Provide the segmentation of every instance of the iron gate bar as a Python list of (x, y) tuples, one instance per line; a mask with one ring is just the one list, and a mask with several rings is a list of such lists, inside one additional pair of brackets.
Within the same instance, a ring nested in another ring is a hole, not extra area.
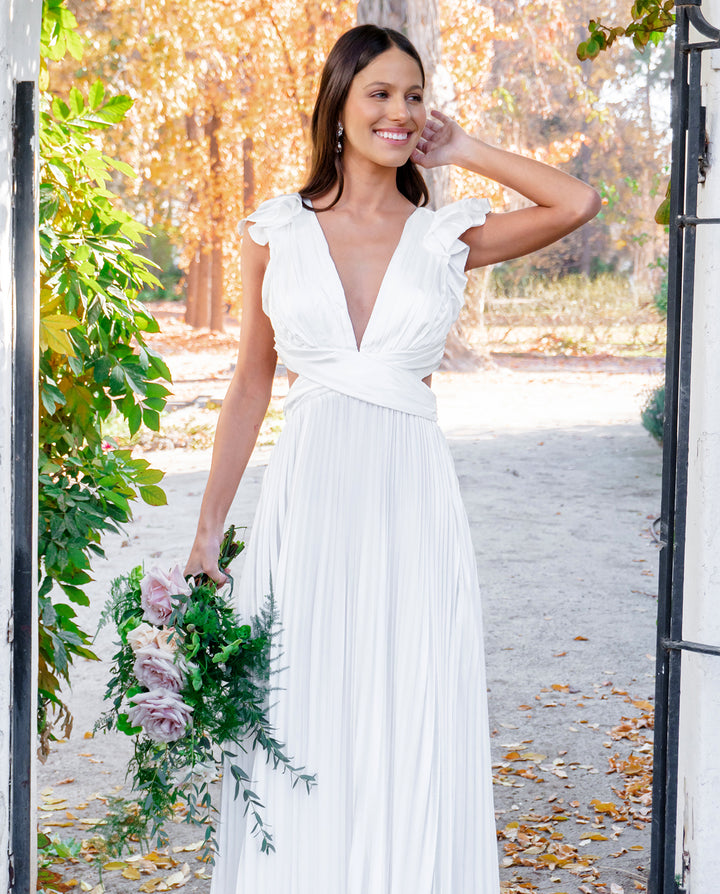
[(686, 11), (678, 6), (676, 16), (674, 66), (671, 95), (673, 129), (671, 175), (668, 279), (666, 365), (661, 502), (661, 521), (658, 592), (658, 609), (656, 663), (652, 809), (651, 822), (651, 865), (649, 881), (649, 894), (665, 894), (664, 877), (663, 844), (666, 838), (666, 794), (669, 654), (661, 645), (669, 638), (669, 616), (672, 584), (671, 569), (672, 546), (674, 542), (674, 508), (677, 441), (677, 390), (676, 373), (679, 357), (680, 303), (678, 294), (681, 274), (684, 231), (673, 225), (680, 211), (681, 198), (684, 194), (686, 106), (681, 90), (687, 79), (687, 56), (678, 50), (687, 43), (689, 26)]
[(36, 734), (32, 694), (38, 685), (33, 673), (35, 581), (34, 564), (35, 393), (35, 229), (35, 85), (32, 80), (15, 83), (13, 134), (13, 313), (14, 355), (12, 373), (12, 458), (13, 576), (12, 611), (13, 631), (12, 654), (11, 776), (10, 797), (11, 835), (10, 874), (11, 891), (29, 894), (34, 876), (32, 843), (35, 833), (35, 823), (32, 784)]
[[(675, 878), (681, 655), (686, 651), (720, 656), (720, 647), (683, 640), (682, 635), (685, 529), (686, 525), (692, 332), (696, 237), (698, 224), (720, 224), (720, 218), (697, 217), (697, 188), (701, 164), (705, 158), (705, 120), (701, 89), (701, 52), (720, 47), (720, 30), (707, 23), (699, 8), (701, 0), (687, 0), (676, 4), (675, 62), (672, 89), (672, 113), (673, 129), (669, 240), (666, 384), (663, 440), (663, 462), (656, 668), (653, 798), (649, 894), (677, 894), (682, 891)], [(689, 24), (712, 41), (689, 43)]]
[(705, 654), (720, 656), (720, 646), (716, 646), (683, 640), (678, 641), (666, 640), (662, 643), (663, 648), (667, 650), (682, 650)]

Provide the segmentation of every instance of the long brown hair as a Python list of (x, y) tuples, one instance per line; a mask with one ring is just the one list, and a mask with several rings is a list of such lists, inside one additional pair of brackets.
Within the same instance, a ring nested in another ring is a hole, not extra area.
[[(330, 205), (317, 211), (328, 210), (336, 204), (343, 191), (344, 177), (341, 155), (336, 151), (337, 137), (337, 125), (354, 77), (380, 54), (395, 47), (412, 57), (420, 68), (423, 87), (425, 82), (425, 73), (419, 54), (407, 37), (394, 29), (365, 24), (355, 27), (342, 34), (330, 52), (323, 69), (312, 118), (311, 131), (313, 149), (310, 173), (305, 184), (299, 191), (301, 198), (311, 200), (325, 194), (337, 183), (337, 196)], [(426, 205), (429, 200), (428, 189), (422, 176), (414, 163), (409, 159), (397, 169), (396, 181), (399, 191), (415, 205)]]

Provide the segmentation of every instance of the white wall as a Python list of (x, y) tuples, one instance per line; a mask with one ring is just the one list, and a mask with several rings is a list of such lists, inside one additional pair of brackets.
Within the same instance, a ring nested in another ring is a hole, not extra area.
[[(10, 425), (12, 349), (12, 253), (11, 185), (13, 80), (37, 80), (41, 0), (0, 0), (0, 892), (9, 890), (7, 857), (9, 838), (8, 790), (10, 757), (9, 752), (9, 710), (10, 649), (7, 639), (11, 590), (12, 559), (11, 552), (11, 468)], [(28, 743), (28, 747), (34, 748), (34, 743)]]
[[(684, 639), (720, 645), (720, 224), (698, 226), (695, 300), (694, 304), (689, 455), (688, 514), (685, 559)], [(678, 870), (685, 850), (685, 878), (688, 894), (712, 894), (720, 889), (720, 848), (717, 837), (720, 826), (720, 657), (683, 653), (678, 808)], [(707, 108), (707, 127), (710, 143), (710, 166), (705, 183), (699, 187), (698, 217), (720, 217), (720, 49), (704, 52), (703, 100)], [(720, 28), (720, 0), (703, 0), (702, 13), (711, 24)]]

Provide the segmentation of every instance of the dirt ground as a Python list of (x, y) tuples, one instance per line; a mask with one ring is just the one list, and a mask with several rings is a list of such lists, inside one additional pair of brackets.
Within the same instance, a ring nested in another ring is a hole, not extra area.
[[(639, 422), (639, 409), (661, 373), (661, 362), (649, 359), (503, 357), (481, 372), (434, 374), (441, 425), (449, 439), (469, 516), (482, 583), (499, 854), (505, 892), (625, 894), (643, 889), (649, 866), (649, 769), (654, 668), (657, 550), (650, 527), (660, 508), (661, 453)], [(106, 628), (95, 642), (104, 664), (81, 662), (68, 697), (75, 715), (75, 730), (39, 769), (40, 827), (63, 838), (86, 839), (89, 821), (103, 817), (106, 797), (122, 789), (130, 749), (128, 737), (90, 734), (101, 710), (113, 636)], [(145, 455), (166, 472), (167, 508), (140, 507), (122, 536), (107, 539), (107, 561), (99, 562), (83, 624), (94, 630), (112, 579), (140, 562), (165, 566), (184, 562), (191, 543), (210, 458), (210, 449), (174, 449), (149, 451)], [(168, 852), (142, 860), (139, 853), (102, 872), (102, 887), (90, 852), (59, 865), (72, 890), (122, 892), (169, 890), (208, 892), (210, 868), (197, 860), (198, 833), (178, 823)], [(233, 339), (221, 337), (200, 343), (162, 344), (175, 378), (173, 406), (217, 402), (225, 392), (234, 360)], [(250, 526), (270, 446), (257, 447), (229, 515), (229, 521)], [(272, 406), (278, 412), (287, 387), (284, 377), (277, 377)]]

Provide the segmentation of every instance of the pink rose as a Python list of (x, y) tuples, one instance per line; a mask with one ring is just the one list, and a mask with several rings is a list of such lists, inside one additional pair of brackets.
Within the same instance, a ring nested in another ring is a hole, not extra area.
[(160, 648), (155, 644), (151, 644), (138, 649), (135, 654), (136, 658), (133, 669), (134, 674), (138, 681), (149, 689), (163, 689), (175, 692), (179, 692), (185, 685), (185, 675), (183, 667), (175, 661), (172, 653)]
[(143, 619), (158, 626), (165, 624), (170, 616), (173, 608), (172, 597), (179, 594), (189, 595), (191, 591), (178, 564), (167, 575), (155, 566), (141, 579), (141, 603), (143, 610)]
[(151, 739), (161, 742), (171, 742), (180, 739), (185, 733), (191, 718), (192, 708), (185, 704), (177, 693), (161, 689), (153, 689), (148, 692), (140, 693), (131, 698), (128, 713), (130, 721), (134, 726), (141, 726)]

